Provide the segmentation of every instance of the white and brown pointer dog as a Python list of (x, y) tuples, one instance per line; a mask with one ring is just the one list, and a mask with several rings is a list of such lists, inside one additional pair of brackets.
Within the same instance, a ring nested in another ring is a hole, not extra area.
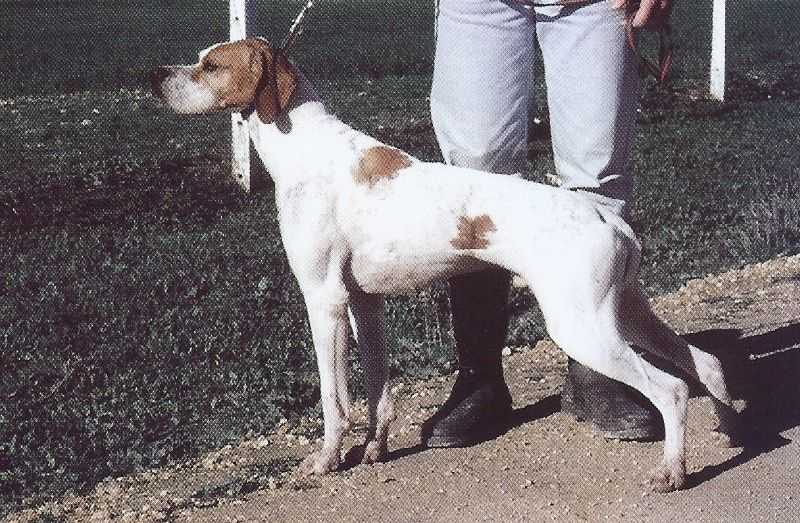
[(568, 355), (588, 367), (640, 390), (660, 411), (666, 428), (663, 460), (649, 478), (654, 489), (669, 492), (685, 484), (685, 439), (688, 387), (683, 380), (648, 363), (631, 348), (632, 344), (671, 362), (704, 385), (714, 399), (722, 433), (730, 433), (736, 417), (718, 359), (686, 343), (654, 315), (637, 280), (641, 247), (630, 227), (615, 212), (581, 194), (519, 179), (419, 160), (355, 130), (328, 113), (305, 78), (264, 39), (249, 39), (215, 45), (201, 52), (197, 65), (158, 67), (151, 76), (154, 92), (178, 113), (244, 112), (255, 147), (274, 181), (281, 235), (292, 270), (305, 297), (319, 369), (324, 423), (324, 444), (300, 465), (304, 473), (324, 474), (339, 468), (342, 439), (350, 424), (347, 358), (348, 312), (367, 378), (369, 428), (362, 462), (371, 463), (386, 458), (389, 424), (396, 418), (387, 382), (387, 362), (384, 338), (384, 294), (408, 291), (438, 279), (497, 265), (523, 277), (539, 301), (550, 336)]

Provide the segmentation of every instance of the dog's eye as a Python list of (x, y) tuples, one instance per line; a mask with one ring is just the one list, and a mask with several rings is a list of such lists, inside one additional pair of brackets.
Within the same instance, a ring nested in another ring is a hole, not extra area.
[(206, 62), (208, 63), (204, 63), (203, 67), (203, 71), (206, 72), (213, 72), (215, 71), (220, 67), (216, 64)]

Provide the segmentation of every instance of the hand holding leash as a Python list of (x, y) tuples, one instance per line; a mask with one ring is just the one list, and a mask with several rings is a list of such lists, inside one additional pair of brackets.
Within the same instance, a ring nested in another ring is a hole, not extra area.
[(671, 36), (671, 28), (669, 22), (672, 6), (672, 0), (613, 0), (612, 7), (618, 9), (625, 9), (628, 14), (626, 28), (629, 46), (633, 49), (637, 49), (636, 32), (642, 28), (659, 32), (659, 50), (657, 63), (648, 59), (640, 52), (639, 59), (640, 76), (644, 77), (649, 74), (656, 78), (660, 84), (664, 84), (668, 79), (673, 59), (673, 46)]
[(612, 6), (617, 9), (624, 8), (630, 13), (630, 19), (632, 27), (636, 29), (646, 28), (647, 29), (660, 30), (668, 25), (673, 3), (672, 0), (614, 0)]

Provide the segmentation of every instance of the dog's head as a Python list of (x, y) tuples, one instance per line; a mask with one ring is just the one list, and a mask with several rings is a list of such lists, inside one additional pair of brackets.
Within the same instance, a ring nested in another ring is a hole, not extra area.
[(178, 113), (194, 114), (221, 111), (241, 111), (254, 107), (262, 122), (271, 124), (288, 104), (297, 84), (297, 72), (281, 53), (275, 53), (267, 40), (256, 38), (218, 44), (199, 52), (199, 62), (195, 65), (158, 67), (151, 72), (150, 79), (153, 93)]

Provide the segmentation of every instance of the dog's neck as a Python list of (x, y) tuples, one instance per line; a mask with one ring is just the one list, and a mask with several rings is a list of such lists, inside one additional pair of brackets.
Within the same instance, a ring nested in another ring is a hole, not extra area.
[(277, 187), (287, 187), (314, 177), (332, 176), (337, 172), (341, 172), (342, 162), (352, 161), (354, 151), (359, 148), (360, 142), (372, 140), (344, 123), (327, 111), (313, 88), (302, 74), (298, 74), (298, 83), (288, 105), (274, 123), (263, 123), (256, 112), (247, 117), (252, 139), (255, 148)]

